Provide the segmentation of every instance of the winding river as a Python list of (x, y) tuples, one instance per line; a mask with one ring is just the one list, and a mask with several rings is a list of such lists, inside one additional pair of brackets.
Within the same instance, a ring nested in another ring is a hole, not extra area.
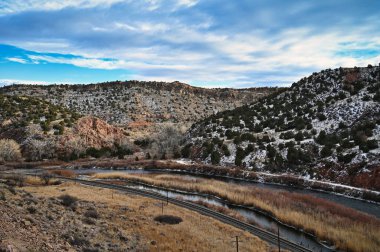
[(217, 177), (213, 177), (206, 175), (197, 175), (176, 171), (172, 171), (132, 169), (117, 170), (101, 169), (82, 169), (80, 170), (74, 170), (77, 174), (96, 173), (107, 173), (120, 172), (130, 174), (166, 174), (170, 173), (175, 174), (184, 174), (190, 178), (200, 178), (198, 177), (210, 178), (240, 185), (253, 186), (264, 189), (277, 190), (281, 190), (314, 196), (315, 197), (325, 199), (345, 206), (380, 218), (380, 204), (372, 202), (361, 200), (327, 192), (293, 187), (284, 185), (273, 184), (265, 183), (261, 183), (250, 181), (245, 181), (240, 179), (228, 178)]

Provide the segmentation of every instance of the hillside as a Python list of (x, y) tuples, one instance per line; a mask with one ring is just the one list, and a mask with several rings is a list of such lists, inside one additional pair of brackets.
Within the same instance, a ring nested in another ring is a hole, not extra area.
[(56, 158), (66, 159), (75, 159), (81, 156), (116, 155), (124, 155), (131, 152), (127, 138), (127, 133), (122, 129), (108, 124), (101, 119), (87, 116), (82, 116), (74, 111), (58, 105), (54, 105), (46, 101), (37, 98), (20, 96), (0, 95), (0, 139), (12, 139), (19, 145), (22, 153), (22, 157), (27, 160), (36, 160)]
[(201, 160), (206, 163), (226, 165), (235, 165), (258, 171), (281, 172), (289, 172), (303, 175), (312, 178), (326, 178), (351, 184), (370, 184), (374, 186), (379, 175), (380, 153), (379, 143), (380, 139), (380, 66), (363, 68), (349, 68), (329, 69), (316, 73), (293, 84), (289, 90), (268, 96), (255, 103), (211, 116), (192, 126), (187, 135), (187, 143), (182, 150), (182, 156)]
[(170, 83), (160, 82), (142, 82), (134, 81), (120, 82), (118, 81), (105, 83), (85, 85), (51, 85), (47, 86), (39, 85), (17, 85), (7, 86), (0, 89), (0, 93), (11, 95), (26, 96), (30, 96), (46, 100), (56, 105), (62, 105), (67, 108), (74, 110), (83, 115), (89, 115), (98, 117), (114, 125), (125, 126), (130, 123), (132, 127), (137, 126), (145, 126), (155, 123), (167, 122), (178, 123), (193, 123), (208, 116), (218, 112), (235, 108), (247, 104), (251, 103), (261, 97), (274, 92), (277, 88), (223, 89), (212, 89), (200, 88), (177, 82)]
[(80, 115), (71, 110), (55, 105), (43, 100), (31, 97), (2, 95), (0, 93), (0, 134), (5, 134), (6, 131), (20, 128), (28, 126), (30, 124), (39, 124), (43, 132), (48, 132), (53, 126), (55, 134), (63, 134), (64, 128), (66, 127), (70, 128), (73, 124), (80, 116)]

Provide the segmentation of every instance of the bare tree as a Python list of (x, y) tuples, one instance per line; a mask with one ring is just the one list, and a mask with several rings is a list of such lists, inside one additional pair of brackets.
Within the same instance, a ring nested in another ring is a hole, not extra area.
[(151, 148), (154, 153), (159, 157), (162, 157), (163, 155), (168, 156), (166, 155), (173, 156), (174, 152), (178, 151), (180, 143), (182, 139), (183, 135), (180, 128), (176, 127), (173, 125), (166, 125), (156, 134), (155, 134), (153, 143), (151, 144)]
[(49, 138), (41, 140), (32, 138), (34, 139), (29, 139), (25, 142), (23, 147), (24, 149), (24, 154), (27, 159), (32, 160), (40, 160), (46, 158), (53, 158), (56, 154), (56, 145), (54, 141), (54, 139), (49, 139)]
[(62, 147), (67, 154), (71, 154), (73, 153), (77, 155), (78, 156), (86, 151), (86, 145), (84, 140), (83, 139), (79, 137), (75, 137), (64, 143)]
[(21, 152), (19, 144), (15, 141), (11, 139), (1, 139), (0, 142), (0, 161), (16, 161), (20, 159), (21, 159)]

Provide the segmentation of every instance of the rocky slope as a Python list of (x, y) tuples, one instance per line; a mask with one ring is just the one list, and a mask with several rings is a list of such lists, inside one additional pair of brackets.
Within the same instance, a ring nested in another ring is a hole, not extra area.
[(129, 81), (125, 82), (114, 82), (86, 85), (51, 85), (47, 86), (39, 85), (17, 85), (7, 86), (0, 89), (0, 93), (11, 95), (28, 96), (44, 99), (56, 105), (62, 105), (67, 108), (74, 110), (83, 115), (90, 115), (98, 117), (112, 124), (125, 126), (129, 123), (134, 122), (138, 122), (144, 124), (149, 123), (170, 122), (179, 123), (193, 122), (218, 112), (238, 107), (252, 102), (263, 96), (267, 95), (275, 91), (275, 88), (226, 89), (209, 89), (194, 87), (178, 82), (169, 83), (161, 82), (148, 82)]
[[(68, 159), (86, 155), (86, 151), (90, 148), (98, 150), (103, 149), (103, 152), (114, 152), (115, 155), (126, 153), (127, 150), (123, 151), (119, 149), (128, 144), (127, 133), (124, 129), (111, 125), (98, 118), (89, 116), (82, 116), (71, 110), (58, 105), (54, 105), (46, 101), (36, 98), (31, 97), (0, 95), (0, 139), (14, 139), (21, 147), (23, 157), (29, 160), (37, 160), (55, 158), (59, 158)], [(91, 154), (97, 155), (100, 153), (92, 153)]]
[(226, 165), (235, 165), (259, 171), (282, 172), (286, 171), (301, 174), (311, 178), (327, 177), (336, 181), (343, 180), (348, 183), (375, 183), (379, 176), (380, 152), (379, 144), (380, 138), (380, 66), (363, 68), (349, 68), (329, 69), (316, 73), (293, 84), (289, 90), (272, 95), (250, 105), (216, 114), (198, 123), (193, 125), (187, 136), (187, 144), (182, 150), (182, 155), (202, 160), (207, 163)]

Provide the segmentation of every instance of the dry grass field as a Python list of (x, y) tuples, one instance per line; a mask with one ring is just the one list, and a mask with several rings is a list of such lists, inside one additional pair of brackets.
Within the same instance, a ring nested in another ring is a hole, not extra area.
[(187, 191), (206, 193), (218, 196), (231, 202), (244, 205), (257, 207), (270, 213), (279, 219), (284, 222), (298, 227), (315, 234), (321, 239), (332, 241), (339, 249), (354, 251), (377, 251), (380, 246), (380, 220), (376, 218), (332, 202), (306, 195), (281, 191), (274, 191), (244, 186), (240, 186), (219, 181), (199, 178), (195, 179), (189, 179), (186, 177), (174, 175), (156, 175), (152, 174), (136, 175), (131, 175), (123, 173), (114, 173), (110, 174), (95, 174), (93, 178), (110, 179), (127, 179), (146, 183), (157, 186), (180, 189)]
[[(183, 219), (181, 223), (174, 225), (162, 224), (154, 221), (154, 217), (161, 214), (161, 202), (150, 199), (127, 194), (107, 189), (102, 189), (70, 183), (65, 183), (60, 185), (42, 186), (29, 186), (22, 188), (32, 194), (43, 198), (58, 197), (64, 193), (76, 197), (82, 201), (87, 201), (104, 204), (108, 207), (106, 210), (112, 213), (114, 217), (108, 221), (112, 222), (115, 227), (123, 231), (129, 236), (138, 236), (143, 246), (140, 251), (234, 251), (234, 247), (232, 241), (234, 236), (238, 235), (241, 242), (240, 251), (272, 251), (273, 249), (269, 245), (253, 235), (199, 214), (173, 205), (164, 206), (164, 214), (177, 216)], [(39, 182), (34, 179), (28, 179), (35, 185)]]

